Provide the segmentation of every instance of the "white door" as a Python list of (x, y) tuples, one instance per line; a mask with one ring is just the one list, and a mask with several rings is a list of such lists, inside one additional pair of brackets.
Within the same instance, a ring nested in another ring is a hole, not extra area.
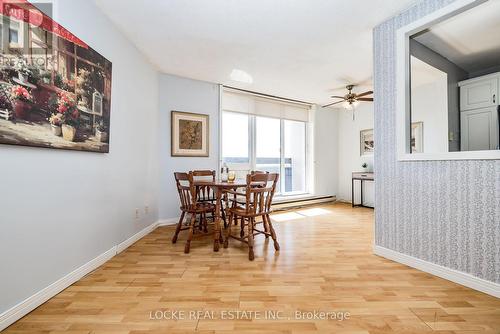
[(498, 104), (498, 78), (494, 78), (486, 79), (466, 84), (460, 87), (460, 110), (468, 110), (493, 106)]
[(499, 141), (498, 116), (497, 107), (489, 107), (480, 109), (461, 112), (461, 151), (490, 150), (498, 149)]

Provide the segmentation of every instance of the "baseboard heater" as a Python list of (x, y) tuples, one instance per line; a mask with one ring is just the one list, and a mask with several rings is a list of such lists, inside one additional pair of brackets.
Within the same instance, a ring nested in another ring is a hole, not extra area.
[(284, 200), (274, 203), (272, 206), (273, 211), (277, 211), (288, 210), (294, 208), (298, 208), (318, 204), (332, 202), (336, 201), (336, 196), (325, 196), (321, 197), (314, 197), (303, 199), (296, 199)]

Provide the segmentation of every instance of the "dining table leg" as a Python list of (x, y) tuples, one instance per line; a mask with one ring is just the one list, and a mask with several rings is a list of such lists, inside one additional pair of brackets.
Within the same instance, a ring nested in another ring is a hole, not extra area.
[(214, 251), (217, 252), (219, 251), (219, 240), (221, 236), (220, 232), (221, 210), (221, 202), (222, 192), (220, 188), (216, 186), (216, 201), (215, 212), (214, 233)]

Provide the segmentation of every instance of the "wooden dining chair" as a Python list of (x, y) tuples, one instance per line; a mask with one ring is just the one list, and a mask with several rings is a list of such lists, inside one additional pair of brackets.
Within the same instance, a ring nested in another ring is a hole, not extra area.
[[(213, 189), (208, 185), (198, 185), (197, 190), (198, 202), (209, 202), (215, 205), (216, 199), (216, 195)], [(191, 172), (193, 173), (194, 181), (199, 181), (197, 180), (215, 182), (216, 178), (216, 170), (195, 170)], [(224, 226), (226, 226), (226, 217), (225, 210), (221, 209), (221, 217), (224, 223)], [(227, 200), (223, 199), (222, 203), (223, 202), (227, 203)], [(212, 214), (212, 222), (215, 218)], [(221, 208), (224, 207), (221, 202)], [(204, 227), (206, 229), (206, 223)]]
[[(208, 184), (208, 182), (215, 182), (216, 173), (215, 170), (194, 170), (190, 172), (193, 176), (193, 181), (207, 181), (207, 185), (197, 185), (196, 188), (197, 203), (211, 203), (215, 205), (216, 198), (215, 193), (212, 188)], [(199, 228), (204, 230), (206, 232), (208, 231), (207, 224), (207, 218), (203, 219), (202, 213), (200, 215), (200, 223)], [(215, 219), (212, 214), (212, 221)]]
[[(279, 251), (280, 247), (270, 217), (272, 201), (279, 177), (277, 173), (256, 173), (247, 175), (245, 193), (231, 190), (227, 192), (234, 196), (245, 196), (245, 205), (233, 205), (229, 210), (229, 222), (240, 218), (243, 232), (246, 226), (247, 230), (246, 236), (240, 234), (239, 238), (231, 235), (231, 223), (226, 229), (226, 237), (224, 241), (224, 247), (228, 247), (229, 238), (233, 238), (247, 243), (249, 247), (249, 259), (254, 261), (254, 236), (260, 234), (264, 234), (267, 239), (270, 235), (273, 239), (275, 251)], [(256, 229), (256, 224), (263, 223), (264, 230), (260, 230)], [(260, 222), (255, 221), (257, 217), (261, 218)]]
[[(176, 243), (180, 231), (185, 230), (189, 230), (184, 252), (189, 253), (191, 241), (193, 237), (195, 224), (196, 224), (196, 214), (200, 215), (200, 224), (206, 224), (206, 214), (211, 213), (213, 217), (215, 210), (215, 204), (208, 202), (199, 202), (198, 199), (197, 189), (194, 183), (194, 176), (192, 172), (188, 173), (182, 173), (176, 172), (174, 175), (181, 205), (180, 207), (181, 211), (181, 216), (177, 225), (174, 235), (172, 239), (172, 243)], [(187, 213), (191, 215), (188, 225), (183, 227), (184, 218)]]
[[(215, 205), (215, 194), (211, 187), (207, 185), (197, 186), (197, 196), (198, 202), (211, 202)], [(190, 173), (192, 173), (194, 182), (199, 180), (215, 182), (216, 174), (215, 170), (194, 170)]]
[[(238, 204), (244, 205), (245, 203), (245, 197), (243, 196), (236, 196), (234, 197), (229, 199), (230, 202), (235, 202)], [(266, 171), (252, 170), (250, 171), (250, 175), (259, 174), (263, 174), (270, 173)]]
[(267, 171), (254, 170), (250, 171), (250, 173), (251, 175), (256, 174), (265, 174), (270, 172)]
[[(241, 205), (245, 205), (246, 201), (246, 200), (245, 196), (236, 195), (238, 196), (229, 197), (229, 202), (233, 205), (231, 206)], [(267, 174), (270, 172), (265, 171), (255, 170), (251, 170), (249, 175), (260, 174)], [(243, 237), (244, 233), (244, 227), (242, 223), (241, 228), (240, 236)], [(234, 221), (234, 225), (238, 225), (238, 221), (236, 218)], [(262, 185), (258, 185), (256, 186), (260, 186)]]

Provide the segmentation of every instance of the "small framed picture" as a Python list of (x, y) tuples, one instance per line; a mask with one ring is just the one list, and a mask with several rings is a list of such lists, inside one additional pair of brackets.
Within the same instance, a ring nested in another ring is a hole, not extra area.
[(188, 157), (209, 157), (209, 115), (185, 112), (173, 111), (171, 113), (171, 156)]
[(374, 151), (374, 136), (373, 129), (368, 129), (364, 130), (360, 130), (360, 154), (361, 156), (366, 155), (373, 155)]

